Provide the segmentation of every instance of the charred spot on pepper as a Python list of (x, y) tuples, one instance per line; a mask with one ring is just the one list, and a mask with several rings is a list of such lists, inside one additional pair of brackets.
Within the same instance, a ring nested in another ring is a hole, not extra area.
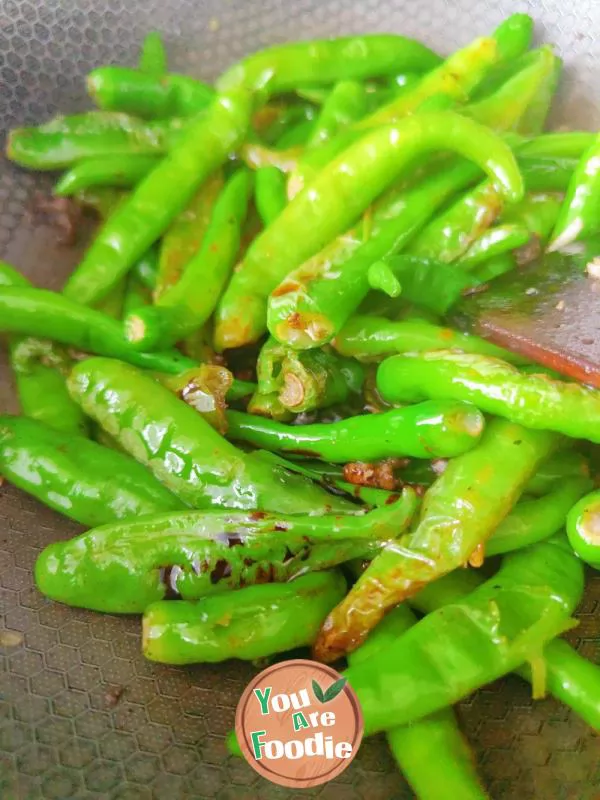
[(276, 577), (275, 566), (273, 563), (270, 563), (266, 565), (260, 565), (257, 569), (255, 577), (255, 583), (271, 583), (275, 582)]
[(314, 451), (303, 449), (289, 449), (286, 453), (293, 455), (297, 455), (309, 458), (320, 459), (320, 454)]
[(210, 580), (211, 584), (215, 585), (223, 579), (231, 576), (232, 570), (230, 562), (225, 559), (219, 559), (210, 573)]
[(159, 580), (165, 591), (163, 600), (179, 600), (183, 598), (177, 588), (177, 581), (181, 574), (183, 574), (183, 569), (178, 565), (169, 565), (165, 566), (159, 567)]
[(346, 499), (353, 504), (361, 507), (364, 505), (364, 501), (360, 496), (360, 486), (358, 486), (354, 494), (336, 485), (331, 479), (324, 475), (319, 482), (319, 483), (326, 491), (334, 496), (340, 497)]
[(284, 280), (277, 288), (273, 290), (272, 295), (274, 297), (279, 297), (299, 290), (302, 288), (301, 284), (296, 281), (290, 280)]

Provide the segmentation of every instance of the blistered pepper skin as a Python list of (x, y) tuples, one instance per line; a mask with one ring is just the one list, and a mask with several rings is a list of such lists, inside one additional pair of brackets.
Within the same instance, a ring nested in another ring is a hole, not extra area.
[(372, 512), (316, 517), (247, 512), (197, 511), (161, 514), (134, 521), (95, 528), (70, 541), (56, 542), (47, 547), (38, 558), (35, 569), (36, 584), (42, 593), (55, 600), (74, 606), (112, 613), (140, 613), (151, 603), (165, 599), (194, 600), (256, 584), (285, 582), (305, 572), (323, 570), (352, 559), (372, 557), (388, 541), (401, 533), (409, 523), (418, 505), (416, 492), (406, 488), (395, 502)]
[[(196, 603), (181, 601), (162, 601), (153, 604), (145, 611), (142, 624), (143, 636), (143, 654), (151, 661), (170, 664), (214, 663), (233, 658), (244, 660), (263, 658), (295, 648), (312, 644), (324, 617), (345, 592), (346, 583), (340, 572), (325, 572), (306, 575), (291, 582), (248, 587), (239, 591), (206, 598)], [(303, 614), (297, 615), (299, 604)]]
[(147, 470), (124, 454), (104, 447), (81, 436), (55, 430), (35, 420), (24, 417), (2, 416), (0, 420), (0, 473), (13, 484), (62, 514), (84, 525), (94, 526), (156, 512), (180, 509), (185, 506), (152, 476)]
[(79, 363), (73, 370), (68, 381), (69, 391), (86, 413), (94, 419), (109, 433), (137, 460), (148, 467), (162, 483), (187, 504), (196, 508), (218, 507), (244, 509), (276, 510), (282, 513), (302, 513), (315, 514), (345, 510), (352, 507), (345, 501), (332, 496), (309, 481), (276, 466), (266, 464), (252, 454), (244, 454), (224, 439), (192, 408), (173, 395), (170, 391), (136, 369), (116, 360), (96, 358)]

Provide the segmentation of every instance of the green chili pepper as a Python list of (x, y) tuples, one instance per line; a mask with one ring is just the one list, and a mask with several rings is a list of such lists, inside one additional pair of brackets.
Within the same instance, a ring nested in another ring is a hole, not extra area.
[[(129, 276), (116, 284), (103, 301), (95, 305), (97, 309), (106, 312), (106, 306), (114, 295), (122, 294), (119, 313), (111, 315), (121, 319), (127, 287), (129, 280), (134, 281), (140, 288), (144, 288), (151, 292), (155, 289), (158, 277), (159, 263), (159, 255), (157, 246), (151, 246), (135, 263), (131, 269)], [(102, 218), (106, 220), (124, 200), (126, 195), (111, 188), (96, 188), (92, 190), (88, 189), (76, 191), (76, 197), (81, 204), (92, 208)]]
[(93, 112), (89, 114), (62, 119), (37, 128), (23, 128), (11, 130), (7, 139), (6, 154), (10, 160), (22, 166), (37, 170), (54, 170), (70, 167), (77, 162), (90, 159), (160, 155), (176, 144), (182, 138), (182, 123), (177, 120), (160, 120), (153, 122), (145, 122), (123, 114)]
[(586, 458), (580, 453), (574, 450), (562, 451), (541, 464), (538, 470), (525, 487), (524, 493), (535, 496), (543, 496), (553, 491), (559, 483), (559, 485), (572, 479), (590, 478), (590, 467)]
[(592, 488), (593, 482), (588, 478), (570, 478), (551, 490), (546, 496), (534, 500), (524, 501), (517, 504), (513, 510), (500, 524), (488, 541), (485, 547), (485, 556), (493, 556), (525, 547), (552, 536), (563, 530), (568, 512), (581, 497)]
[(255, 203), (261, 219), (265, 226), (270, 225), (280, 214), (287, 205), (286, 182), (285, 174), (275, 166), (266, 166), (256, 170), (255, 177)]
[(11, 265), (0, 259), (0, 287), (30, 286), (30, 283), (24, 275)]
[[(489, 681), (484, 674), (498, 674), (507, 654), (512, 662), (529, 659), (544, 669), (546, 687), (554, 696), (570, 707), (596, 730), (600, 729), (598, 694), (600, 690), (600, 669), (582, 657), (562, 639), (549, 640), (544, 648), (536, 640), (525, 654), (521, 649), (527, 645), (527, 622), (521, 617), (522, 633), (520, 637), (514, 627), (520, 607), (526, 612), (528, 593), (532, 594), (539, 620), (550, 612), (549, 593), (554, 585), (561, 585), (561, 595), (555, 599), (574, 605), (577, 593), (573, 559), (560, 538), (535, 546), (521, 555), (515, 554), (506, 559), (498, 576), (501, 580), (492, 579), (482, 586), (474, 571), (458, 570), (429, 585), (413, 598), (413, 603), (421, 612), (433, 615), (416, 641), (419, 650), (411, 651), (415, 638), (392, 637), (391, 624), (384, 619), (376, 631), (382, 629), (382, 648), (370, 648), (369, 640), (352, 656), (355, 660), (365, 649), (371, 658), (359, 660), (351, 666), (348, 675), (354, 687), (353, 670), (360, 670), (361, 681), (370, 667), (377, 671), (381, 665), (389, 673), (396, 664), (403, 674), (380, 685), (384, 708), (393, 698), (394, 710), (421, 718), (421, 703), (440, 683), (452, 687), (448, 701), (436, 698), (441, 708), (468, 692), (462, 670), (468, 668), (472, 686)], [(515, 670), (526, 680), (533, 682), (534, 676), (528, 664), (524, 663)], [(235, 736), (230, 734), (227, 742), (230, 752), (241, 755)], [(434, 642), (434, 649), (429, 659), (426, 654), (427, 642)], [(389, 615), (406, 616), (403, 605)], [(369, 697), (369, 711), (376, 708), (376, 698)], [(463, 640), (458, 627), (461, 612), (464, 620), (460, 627), (467, 638)], [(497, 634), (510, 631), (512, 643)], [(442, 675), (434, 673), (436, 663), (440, 664)], [(530, 624), (536, 625), (535, 611), (530, 618)], [(443, 639), (437, 643), (436, 633), (439, 629)], [(542, 631), (529, 628), (537, 637)], [(567, 563), (559, 563), (563, 553)], [(530, 563), (534, 571), (527, 571)], [(411, 718), (411, 724), (420, 724)]]
[(41, 133), (60, 133), (69, 135), (105, 134), (114, 131), (125, 131), (143, 139), (147, 137), (152, 139), (151, 132), (155, 136), (163, 131), (182, 129), (184, 124), (176, 120), (166, 121), (146, 122), (126, 113), (94, 111), (89, 111), (78, 114), (70, 115), (59, 115), (33, 129)]
[(303, 85), (295, 88), (295, 94), (300, 98), (318, 106), (322, 105), (330, 95), (330, 87), (323, 85), (323, 86), (316, 84), (311, 84), (307, 85)]
[[(213, 663), (231, 659), (254, 660), (312, 644), (322, 621), (328, 612), (344, 595), (347, 583), (339, 572), (324, 572), (302, 576), (290, 583), (248, 587), (233, 593), (227, 593), (206, 598), (196, 603), (182, 601), (174, 602), (165, 601), (154, 603), (145, 610), (142, 625), (142, 648), (144, 656), (152, 661), (170, 664)], [(303, 609), (298, 620), (299, 603)]]
[(108, 359), (94, 358), (80, 363), (73, 369), (68, 383), (71, 394), (87, 414), (98, 422), (137, 460), (149, 467), (159, 480), (185, 502), (198, 508), (217, 506), (232, 508), (269, 510), (275, 508), (286, 513), (313, 514), (348, 510), (348, 502), (328, 495), (309, 481), (262, 463), (251, 454), (244, 454), (217, 434), (201, 416), (153, 380), (126, 364)]
[(506, 131), (512, 130), (526, 134), (540, 131), (533, 131), (532, 110), (533, 104), (539, 102), (542, 94), (546, 103), (550, 100), (547, 95), (549, 81), (552, 81), (553, 90), (556, 84), (556, 60), (551, 47), (546, 46), (528, 54), (528, 62), (523, 69), (512, 75), (492, 93), (467, 106), (463, 113), (479, 122), (497, 130)]
[(283, 406), (279, 398), (279, 392), (264, 393), (257, 390), (252, 396), (249, 401), (247, 409), (250, 414), (269, 418), (283, 422), (293, 419), (294, 414)]
[[(484, 800), (487, 796), (482, 789), (475, 770), (473, 757), (466, 741), (460, 731), (455, 717), (451, 709), (442, 709), (434, 714), (405, 726), (398, 726), (386, 732), (388, 745), (400, 769), (420, 800), (438, 800), (442, 797), (460, 798), (464, 800)], [(351, 654), (348, 660), (351, 666), (363, 663), (374, 655), (383, 653), (417, 622), (417, 618), (407, 606), (401, 604), (387, 615), (358, 650)], [(436, 753), (436, 770), (431, 769), (431, 752)]]
[(240, 92), (217, 96), (203, 116), (189, 125), (183, 136), (159, 165), (135, 188), (130, 196), (115, 212), (100, 231), (79, 266), (71, 275), (64, 289), (67, 296), (86, 304), (93, 304), (102, 298), (164, 232), (176, 216), (183, 211), (199, 187), (208, 176), (224, 163), (229, 153), (237, 147), (244, 138), (249, 123), (251, 99), (246, 93)]
[[(596, 730), (600, 729), (598, 694), (600, 690), (600, 669), (574, 651), (565, 641), (553, 638), (549, 630), (544, 632), (545, 625), (555, 613), (556, 632), (561, 633), (558, 605), (553, 609), (552, 591), (555, 586), (561, 590), (554, 598), (567, 614), (576, 603), (582, 587), (581, 572), (562, 538), (557, 538), (505, 558), (499, 574), (478, 588), (479, 579), (473, 571), (457, 570), (423, 589), (413, 598), (414, 606), (427, 615), (418, 636), (392, 638), (384, 635), (385, 646), (370, 652), (371, 657), (353, 664), (347, 674), (352, 686), (363, 685), (383, 670), (386, 678), (377, 686), (378, 697), (361, 693), (361, 704), (367, 700), (367, 730), (371, 730), (371, 712), (392, 705), (389, 721), (381, 722), (382, 730), (398, 724), (398, 717), (409, 717), (411, 724), (428, 712), (422, 705), (429, 705), (435, 691), (434, 707), (444, 708), (474, 689), (511, 668), (531, 683), (536, 679), (526, 660), (540, 665), (544, 671), (546, 688), (557, 698), (569, 706)], [(235, 737), (229, 736), (227, 745), (232, 753), (241, 755)], [(410, 632), (420, 631), (417, 624)], [(393, 614), (401, 614), (402, 605)], [(370, 649), (368, 639), (363, 648)], [(529, 595), (534, 607), (529, 607)]]
[(476, 179), (478, 170), (475, 165), (462, 161), (449, 169), (433, 175), (406, 192), (400, 187), (381, 200), (373, 216), (373, 226), (367, 239), (361, 244), (358, 228), (348, 232), (315, 256), (290, 273), (272, 293), (268, 304), (268, 323), (270, 331), (279, 340), (295, 348), (313, 348), (330, 340), (366, 296), (372, 282), (372, 273), (369, 269), (378, 259), (402, 248), (428, 220), (438, 207), (456, 192)]
[(463, 255), (456, 261), (456, 265), (462, 269), (470, 270), (475, 267), (496, 256), (521, 249), (532, 242), (532, 232), (524, 225), (512, 223), (514, 224), (500, 224), (491, 227), (477, 238)]
[(210, 423), (213, 428), (223, 435), (227, 432), (227, 420), (225, 415), (226, 403), (226, 398), (231, 399), (231, 390), (233, 383), (233, 374), (223, 366), (208, 364), (204, 364), (195, 369), (189, 370), (177, 376), (166, 375), (157, 377), (161, 383), (169, 389), (187, 404), (203, 415), (204, 419)]
[(567, 188), (577, 164), (575, 160), (567, 158), (556, 158), (544, 157), (536, 158), (528, 156), (521, 157), (520, 152), (518, 161), (527, 189), (532, 192), (564, 192)]
[[(12, 336), (9, 341), (10, 363), (14, 375), (19, 403), (23, 414), (64, 432), (85, 435), (88, 430), (88, 424), (80, 408), (72, 401), (67, 390), (65, 380), (73, 362), (63, 348), (51, 341), (27, 336)], [(25, 277), (6, 262), (0, 261), (0, 287), (27, 287), (31, 285)]]
[[(309, 462), (302, 456), (298, 456), (302, 461), (291, 461), (284, 458), (280, 455), (266, 450), (260, 450), (255, 453), (268, 462), (280, 465), (291, 471), (307, 477), (323, 486), (327, 491), (362, 503), (373, 508), (387, 506), (398, 501), (403, 496), (395, 492), (368, 486), (350, 483), (341, 479), (343, 472), (341, 468), (319, 462)], [(314, 468), (316, 463), (319, 468)]]
[[(482, 787), (475, 768), (474, 756), (466, 740), (460, 731), (455, 715), (450, 709), (441, 709), (436, 712), (408, 725), (396, 727), (386, 733), (387, 742), (394, 758), (406, 779), (421, 800), (433, 800), (440, 797), (459, 797), (463, 800), (486, 800), (489, 796)], [(435, 752), (435, 769), (432, 769), (431, 756)]]
[(551, 108), (561, 77), (563, 66), (563, 62), (561, 58), (554, 56), (552, 66), (542, 82), (537, 93), (522, 117), (517, 130), (524, 135), (528, 136), (540, 134), (546, 125)]
[(328, 349), (315, 350), (304, 353), (299, 353), (281, 345), (271, 337), (266, 342), (261, 349), (257, 363), (258, 390), (263, 395), (277, 393), (278, 400), (284, 408), (296, 413), (323, 408), (346, 401), (352, 393), (356, 395), (362, 391), (364, 380), (364, 368), (353, 360), (342, 358)]
[(519, 156), (534, 158), (580, 159), (595, 142), (597, 135), (589, 132), (570, 131), (563, 133), (546, 133), (523, 143), (519, 147)]
[(451, 329), (419, 321), (391, 321), (381, 317), (356, 315), (349, 320), (333, 342), (335, 349), (343, 355), (361, 360), (379, 360), (383, 357), (395, 353), (428, 351), (438, 349), (455, 349), (465, 352), (473, 352), (493, 356), (517, 363), (524, 363), (522, 358), (476, 336), (455, 331)]
[(391, 101), (357, 123), (352, 130), (338, 137), (327, 146), (305, 156), (294, 178), (294, 183), (300, 187), (306, 186), (324, 166), (343, 150), (355, 141), (361, 129), (368, 129), (392, 122), (396, 122), (408, 114), (422, 109), (431, 99), (441, 98), (460, 103), (466, 102), (472, 92), (509, 48), (500, 44), (495, 35), (491, 37), (477, 39), (462, 49), (452, 54), (449, 58), (418, 81), (410, 84)]
[[(553, 696), (571, 708), (589, 725), (596, 731), (600, 731), (600, 719), (598, 698), (600, 694), (600, 671), (597, 665), (584, 658), (560, 638), (549, 642), (544, 651), (547, 689)], [(535, 679), (529, 664), (525, 664), (517, 670), (520, 675), (530, 682)]]
[(596, 569), (600, 569), (600, 491), (594, 491), (581, 499), (573, 506), (568, 515), (567, 524), (567, 532), (569, 541), (576, 554), (584, 561)]
[(15, 337), (10, 345), (11, 366), (14, 374), (18, 398), (22, 413), (27, 417), (33, 419), (65, 434), (86, 435), (89, 427), (87, 421), (80, 408), (71, 400), (66, 387), (66, 377), (73, 362), (64, 350), (54, 343), (47, 340), (30, 337)]
[(545, 245), (548, 241), (561, 209), (563, 198), (561, 194), (542, 192), (532, 192), (527, 194), (522, 201), (506, 209), (501, 218), (502, 222), (511, 225), (524, 226), (531, 234), (529, 241), (515, 251), (516, 260), (520, 267), (539, 258)]
[(315, 517), (245, 512), (196, 511), (162, 514), (90, 530), (75, 539), (53, 543), (41, 553), (35, 567), (35, 578), (40, 591), (51, 598), (68, 604), (113, 613), (141, 613), (153, 602), (164, 599), (197, 600), (206, 596), (260, 583), (285, 582), (306, 572), (327, 569), (351, 558), (372, 554), (406, 527), (416, 505), (415, 493), (407, 489), (396, 503), (368, 513)]
[(219, 297), (233, 267), (239, 251), (243, 225), (246, 218), (252, 185), (251, 175), (246, 169), (237, 171), (229, 180), (217, 197), (197, 251), (186, 264), (179, 280), (159, 294), (155, 305), (133, 313), (125, 320), (126, 336), (137, 348), (146, 349), (168, 346), (190, 335), (207, 321), (215, 307)]
[(465, 194), (439, 215), (432, 220), (414, 240), (407, 250), (410, 254), (427, 258), (433, 258), (446, 263), (450, 263), (460, 258), (481, 235), (486, 231), (499, 215), (503, 206), (503, 201), (497, 186), (491, 180), (486, 180)]
[(449, 169), (433, 175), (412, 189), (391, 193), (388, 201), (382, 203), (375, 216), (376, 224), (369, 238), (360, 248), (351, 237), (349, 242), (340, 238), (338, 247), (332, 251), (327, 249), (295, 270), (273, 291), (269, 301), (268, 325), (271, 331), (278, 339), (298, 348), (315, 347), (331, 339), (364, 298), (369, 288), (369, 266), (382, 257), (402, 248), (422, 227), (439, 206), (461, 188), (469, 185), (477, 176), (477, 167), (461, 160)]
[(224, 184), (223, 176), (221, 170), (217, 170), (201, 186), (183, 212), (176, 217), (161, 240), (158, 267), (158, 272), (154, 289), (154, 295), (156, 302), (169, 289), (178, 283), (184, 270), (202, 246), (214, 210), (215, 204)]
[(127, 277), (123, 302), (123, 309), (122, 315), (125, 319), (130, 315), (150, 305), (152, 298), (151, 293), (132, 271)]
[(483, 37), (475, 40), (464, 48), (454, 53), (435, 69), (425, 75), (414, 88), (401, 92), (397, 98), (357, 123), (357, 128), (368, 128), (397, 121), (406, 115), (416, 110), (422, 102), (439, 93), (448, 95), (458, 101), (463, 103), (467, 101), (470, 91), (476, 86), (499, 57), (498, 41), (490, 37)]
[(472, 286), (479, 286), (485, 284), (506, 273), (516, 269), (517, 265), (516, 259), (512, 253), (503, 253), (490, 259), (484, 263), (474, 268), (470, 275), (472, 279)]
[(541, 244), (545, 243), (549, 238), (562, 206), (563, 199), (561, 194), (545, 192), (531, 192), (526, 195), (522, 201), (507, 208), (502, 215), (503, 222), (510, 224), (514, 223), (525, 225)]
[(125, 295), (127, 286), (127, 279), (125, 278), (118, 282), (104, 298), (95, 305), (95, 309), (116, 320), (122, 319), (125, 299)]
[(301, 146), (295, 145), (285, 149), (279, 150), (267, 147), (260, 143), (251, 141), (245, 143), (241, 148), (240, 155), (246, 165), (254, 170), (258, 170), (267, 167), (275, 167), (283, 173), (288, 173), (295, 169), (299, 155), (303, 149)]
[(440, 457), (453, 457), (473, 448), (482, 434), (484, 423), (482, 415), (473, 407), (467, 404), (448, 404), (441, 402), (421, 404), (378, 414), (352, 417), (338, 422), (287, 426), (283, 424), (235, 411), (228, 411), (228, 436), (266, 449), (316, 458), (331, 462), (372, 461), (393, 457), (408, 456), (417, 458)]
[[(253, 116), (252, 127), (262, 141), (269, 145), (275, 145), (287, 131), (302, 122), (314, 121), (317, 111), (313, 102), (276, 102), (268, 104), (259, 109)], [(330, 91), (326, 88), (321, 88), (326, 95)]]
[(362, 575), (344, 600), (329, 616), (322, 629), (315, 648), (320, 658), (329, 660), (356, 648), (389, 609), (417, 592), (421, 587), (467, 562), (478, 546), (486, 542), (517, 500), (527, 481), (556, 445), (557, 436), (543, 431), (531, 431), (502, 420), (493, 420), (488, 426), (478, 447), (452, 460), (438, 479), (426, 493), (421, 511), (412, 533), (385, 548)]
[(142, 286), (143, 286), (152, 293), (156, 286), (158, 276), (159, 262), (159, 255), (158, 248), (154, 247), (150, 247), (143, 256), (136, 261), (131, 270), (130, 275), (136, 278)]
[[(378, 81), (367, 81), (363, 82), (371, 110), (381, 105), (402, 90), (419, 82), (422, 76), (421, 72), (401, 72), (389, 78), (385, 78)], [(295, 89), (295, 94), (299, 97), (317, 105), (321, 107), (330, 96), (330, 87), (315, 85), (304, 85)]]
[[(542, 463), (535, 474), (529, 480), (524, 487), (523, 494), (541, 497), (555, 491), (558, 485), (572, 481), (590, 478), (590, 468), (587, 459), (577, 451), (567, 451), (563, 450)], [(415, 460), (401, 469), (399, 473), (402, 483), (430, 486), (434, 481), (444, 470), (448, 463), (443, 460), (438, 459), (431, 461)], [(312, 469), (320, 469), (322, 474), (336, 478), (342, 477), (338, 467), (317, 462), (311, 462), (307, 465)]]
[(145, 36), (142, 45), (139, 60), (139, 67), (140, 71), (155, 78), (160, 78), (164, 76), (167, 70), (167, 56), (164, 44), (161, 36), (157, 31), (152, 31)]
[(36, 420), (23, 417), (1, 416), (0, 421), (0, 473), (13, 484), (62, 514), (85, 525), (97, 525), (156, 512), (181, 509), (184, 505), (154, 478), (148, 471), (126, 455), (104, 447), (70, 431), (65, 432), (54, 429)]
[(436, 110), (427, 107), (432, 100), (434, 105), (466, 101), (469, 92), (496, 61), (498, 54), (497, 43), (488, 37), (476, 40), (463, 49), (451, 55), (446, 61), (400, 93), (390, 102), (377, 109), (351, 127), (317, 149), (309, 151), (302, 157), (291, 178), (292, 196), (311, 183), (322, 169), (349, 147), (358, 141), (365, 131), (403, 120), (409, 113)]
[(210, 105), (215, 95), (211, 87), (198, 80), (182, 75), (170, 74), (163, 76), (156, 76), (134, 69), (110, 65), (93, 70), (87, 77), (87, 92), (99, 108), (106, 111), (119, 111), (146, 118), (165, 119), (172, 117), (192, 117)]
[(508, 62), (521, 56), (527, 49), (530, 45), (533, 37), (534, 22), (531, 16), (523, 13), (514, 13), (501, 23), (496, 29), (494, 33), (494, 39), (496, 40), (502, 60)]
[[(566, 641), (555, 639), (547, 643), (541, 658), (535, 654), (532, 662), (541, 663), (545, 678), (546, 689), (555, 697), (574, 710), (588, 724), (596, 730), (600, 730), (600, 707), (597, 700), (600, 692), (600, 668), (583, 658)], [(474, 570), (456, 570), (438, 581), (426, 587), (411, 599), (411, 604), (422, 613), (429, 614), (449, 604), (462, 600), (478, 588), (482, 582)], [(529, 664), (525, 663), (516, 669), (516, 673), (531, 683), (534, 678)], [(540, 552), (540, 548), (532, 548), (531, 553)], [(530, 551), (522, 554), (524, 560)]]
[[(159, 371), (153, 371), (152, 376), (162, 384), (198, 411), (208, 413), (213, 410), (215, 398), (210, 399), (208, 395), (216, 390), (220, 400), (220, 395), (224, 392), (228, 401), (232, 402), (246, 398), (256, 390), (256, 383), (235, 379), (229, 371), (222, 366), (206, 363), (197, 365), (177, 374), (163, 373)], [(218, 424), (212, 426), (218, 428)]]
[(376, 34), (365, 36), (345, 37), (289, 43), (264, 49), (249, 56), (226, 71), (216, 82), (217, 91), (228, 91), (243, 88), (251, 90), (264, 99), (270, 95), (292, 91), (304, 84), (331, 84), (341, 80), (359, 80), (395, 74), (400, 71), (423, 71), (436, 66), (441, 59), (421, 43), (401, 36), (388, 34)]
[(367, 735), (415, 720), (454, 703), (475, 689), (513, 670), (526, 661), (540, 659), (545, 645), (570, 625), (570, 616), (581, 596), (583, 589), (583, 571), (563, 539), (553, 539), (507, 557), (498, 573), (465, 599), (448, 605), (428, 615), (380, 654), (349, 668), (344, 674), (358, 696)]
[(318, 146), (329, 140), (365, 115), (367, 111), (367, 97), (364, 85), (358, 81), (345, 80), (334, 85), (323, 105), (314, 125), (311, 135), (307, 143), (308, 148)]
[(449, 398), (473, 403), (484, 412), (495, 414), (534, 429), (552, 430), (577, 438), (600, 442), (600, 391), (579, 384), (562, 382), (541, 374), (522, 374), (512, 366), (500, 360), (480, 355), (436, 351), (424, 354), (394, 356), (381, 364), (378, 371), (377, 386), (384, 399), (390, 402), (418, 402), (425, 399)]
[[(500, 197), (497, 187), (488, 179), (467, 192), (447, 209), (431, 221), (409, 246), (408, 253), (422, 257), (434, 258), (440, 261), (450, 263), (462, 257), (486, 231), (503, 210), (503, 201)], [(521, 163), (523, 170), (523, 176), (528, 188), (545, 190), (545, 187), (553, 188), (558, 180), (563, 186), (566, 175), (563, 167), (558, 173), (556, 165), (544, 165), (524, 159)], [(522, 231), (513, 241), (518, 241), (525, 236)]]
[(312, 134), (314, 127), (314, 120), (301, 120), (294, 125), (289, 127), (281, 136), (277, 142), (277, 148), (282, 150), (282, 156), (285, 151), (303, 150)]
[(374, 270), (387, 271), (393, 280), (401, 282), (403, 299), (420, 306), (419, 314), (424, 308), (437, 315), (443, 315), (458, 301), (466, 290), (472, 287), (475, 282), (471, 276), (458, 270), (454, 266), (433, 260), (407, 255), (400, 255), (387, 258), (380, 262), (376, 262), (368, 269), (367, 278), (371, 287)]
[(584, 239), (597, 232), (600, 228), (598, 217), (600, 209), (600, 137), (599, 135), (582, 156), (573, 175), (567, 191), (565, 201), (553, 231), (551, 240), (547, 250), (551, 252), (563, 249), (578, 239)]
[(400, 92), (395, 98), (358, 122), (347, 132), (343, 132), (318, 150), (303, 157), (294, 176), (294, 184), (301, 188), (311, 182), (319, 171), (360, 137), (362, 131), (375, 128), (385, 124), (395, 123), (417, 110), (422, 111), (424, 105), (433, 99), (436, 103), (440, 97), (450, 101), (465, 102), (471, 89), (476, 85), (496, 61), (498, 57), (497, 43), (491, 38), (482, 38), (476, 40), (452, 55), (435, 69), (423, 76), (419, 81)]
[(160, 162), (158, 157), (150, 155), (116, 155), (111, 157), (92, 158), (81, 161), (71, 168), (59, 181), (54, 188), (54, 194), (58, 196), (71, 196), (83, 189), (99, 186), (131, 187), (136, 185), (141, 180)]
[(77, 191), (73, 198), (82, 206), (86, 209), (92, 210), (96, 214), (102, 219), (107, 219), (126, 198), (128, 194), (113, 187), (92, 187), (94, 188)]
[[(253, 244), (239, 270), (234, 275), (218, 307), (215, 340), (217, 347), (223, 349), (254, 341), (265, 331), (266, 297), (290, 271), (316, 252), (347, 227), (385, 187), (391, 183), (410, 160), (424, 151), (438, 149), (453, 149), (475, 160), (503, 186), (502, 192), (513, 200), (518, 200), (522, 194), (521, 177), (511, 152), (493, 133), (449, 111), (410, 116), (397, 125), (378, 129), (364, 137), (324, 170), (310, 186), (290, 203), (280, 216)], [(296, 246), (290, 248), (291, 235)]]
[(140, 352), (126, 340), (120, 323), (103, 313), (79, 304), (59, 294), (50, 291), (25, 287), (0, 287), (0, 331), (44, 338), (50, 338), (58, 342), (75, 347), (82, 351), (120, 358), (146, 369), (152, 369), (176, 374), (197, 364), (176, 351), (149, 353)]

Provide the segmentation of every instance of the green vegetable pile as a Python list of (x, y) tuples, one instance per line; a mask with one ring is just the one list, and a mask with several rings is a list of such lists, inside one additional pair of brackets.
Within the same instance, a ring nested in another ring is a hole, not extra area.
[[(562, 68), (550, 45), (530, 50), (533, 20), (520, 13), (444, 60), (419, 42), (389, 34), (286, 44), (249, 55), (211, 85), (168, 71), (161, 38), (152, 33), (144, 43), (138, 69), (104, 66), (89, 74), (88, 91), (98, 109), (9, 133), (7, 158), (35, 170), (64, 170), (54, 194), (101, 217), (99, 231), (60, 294), (35, 287), (8, 264), (0, 264), (0, 331), (6, 335), (23, 415), (0, 417), (0, 472), (8, 481), (89, 529), (71, 541), (55, 542), (40, 554), (34, 572), (39, 590), (54, 600), (99, 611), (143, 614), (143, 651), (150, 660), (175, 664), (269, 657), (305, 645), (323, 662), (348, 657), (347, 677), (361, 701), (367, 734), (385, 730), (393, 754), (420, 798), (448, 797), (485, 797), (451, 709), (465, 695), (513, 670), (532, 683), (535, 698), (549, 691), (600, 730), (600, 670), (556, 637), (570, 628), (584, 589), (583, 561), (600, 569), (600, 493), (591, 493), (590, 462), (600, 441), (600, 392), (548, 373), (485, 340), (446, 327), (456, 301), (506, 272), (553, 251), (588, 245), (600, 228), (600, 138), (591, 132), (542, 133)], [(432, 747), (444, 769), (429, 769)]]

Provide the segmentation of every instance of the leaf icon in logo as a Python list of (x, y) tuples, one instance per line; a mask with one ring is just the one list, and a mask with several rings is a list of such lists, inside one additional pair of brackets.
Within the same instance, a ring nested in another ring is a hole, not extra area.
[(324, 703), (325, 701), (325, 697), (323, 692), (320, 686), (314, 678), (312, 681), (312, 689), (314, 694), (316, 698), (319, 702)]
[(347, 682), (346, 678), (341, 678), (337, 680), (324, 692), (316, 680), (313, 679), (312, 684), (313, 692), (318, 701), (324, 704), (334, 699), (340, 694)]
[(341, 693), (344, 687), (347, 682), (346, 678), (342, 677), (336, 681), (325, 691), (324, 696), (324, 703), (331, 701)]

